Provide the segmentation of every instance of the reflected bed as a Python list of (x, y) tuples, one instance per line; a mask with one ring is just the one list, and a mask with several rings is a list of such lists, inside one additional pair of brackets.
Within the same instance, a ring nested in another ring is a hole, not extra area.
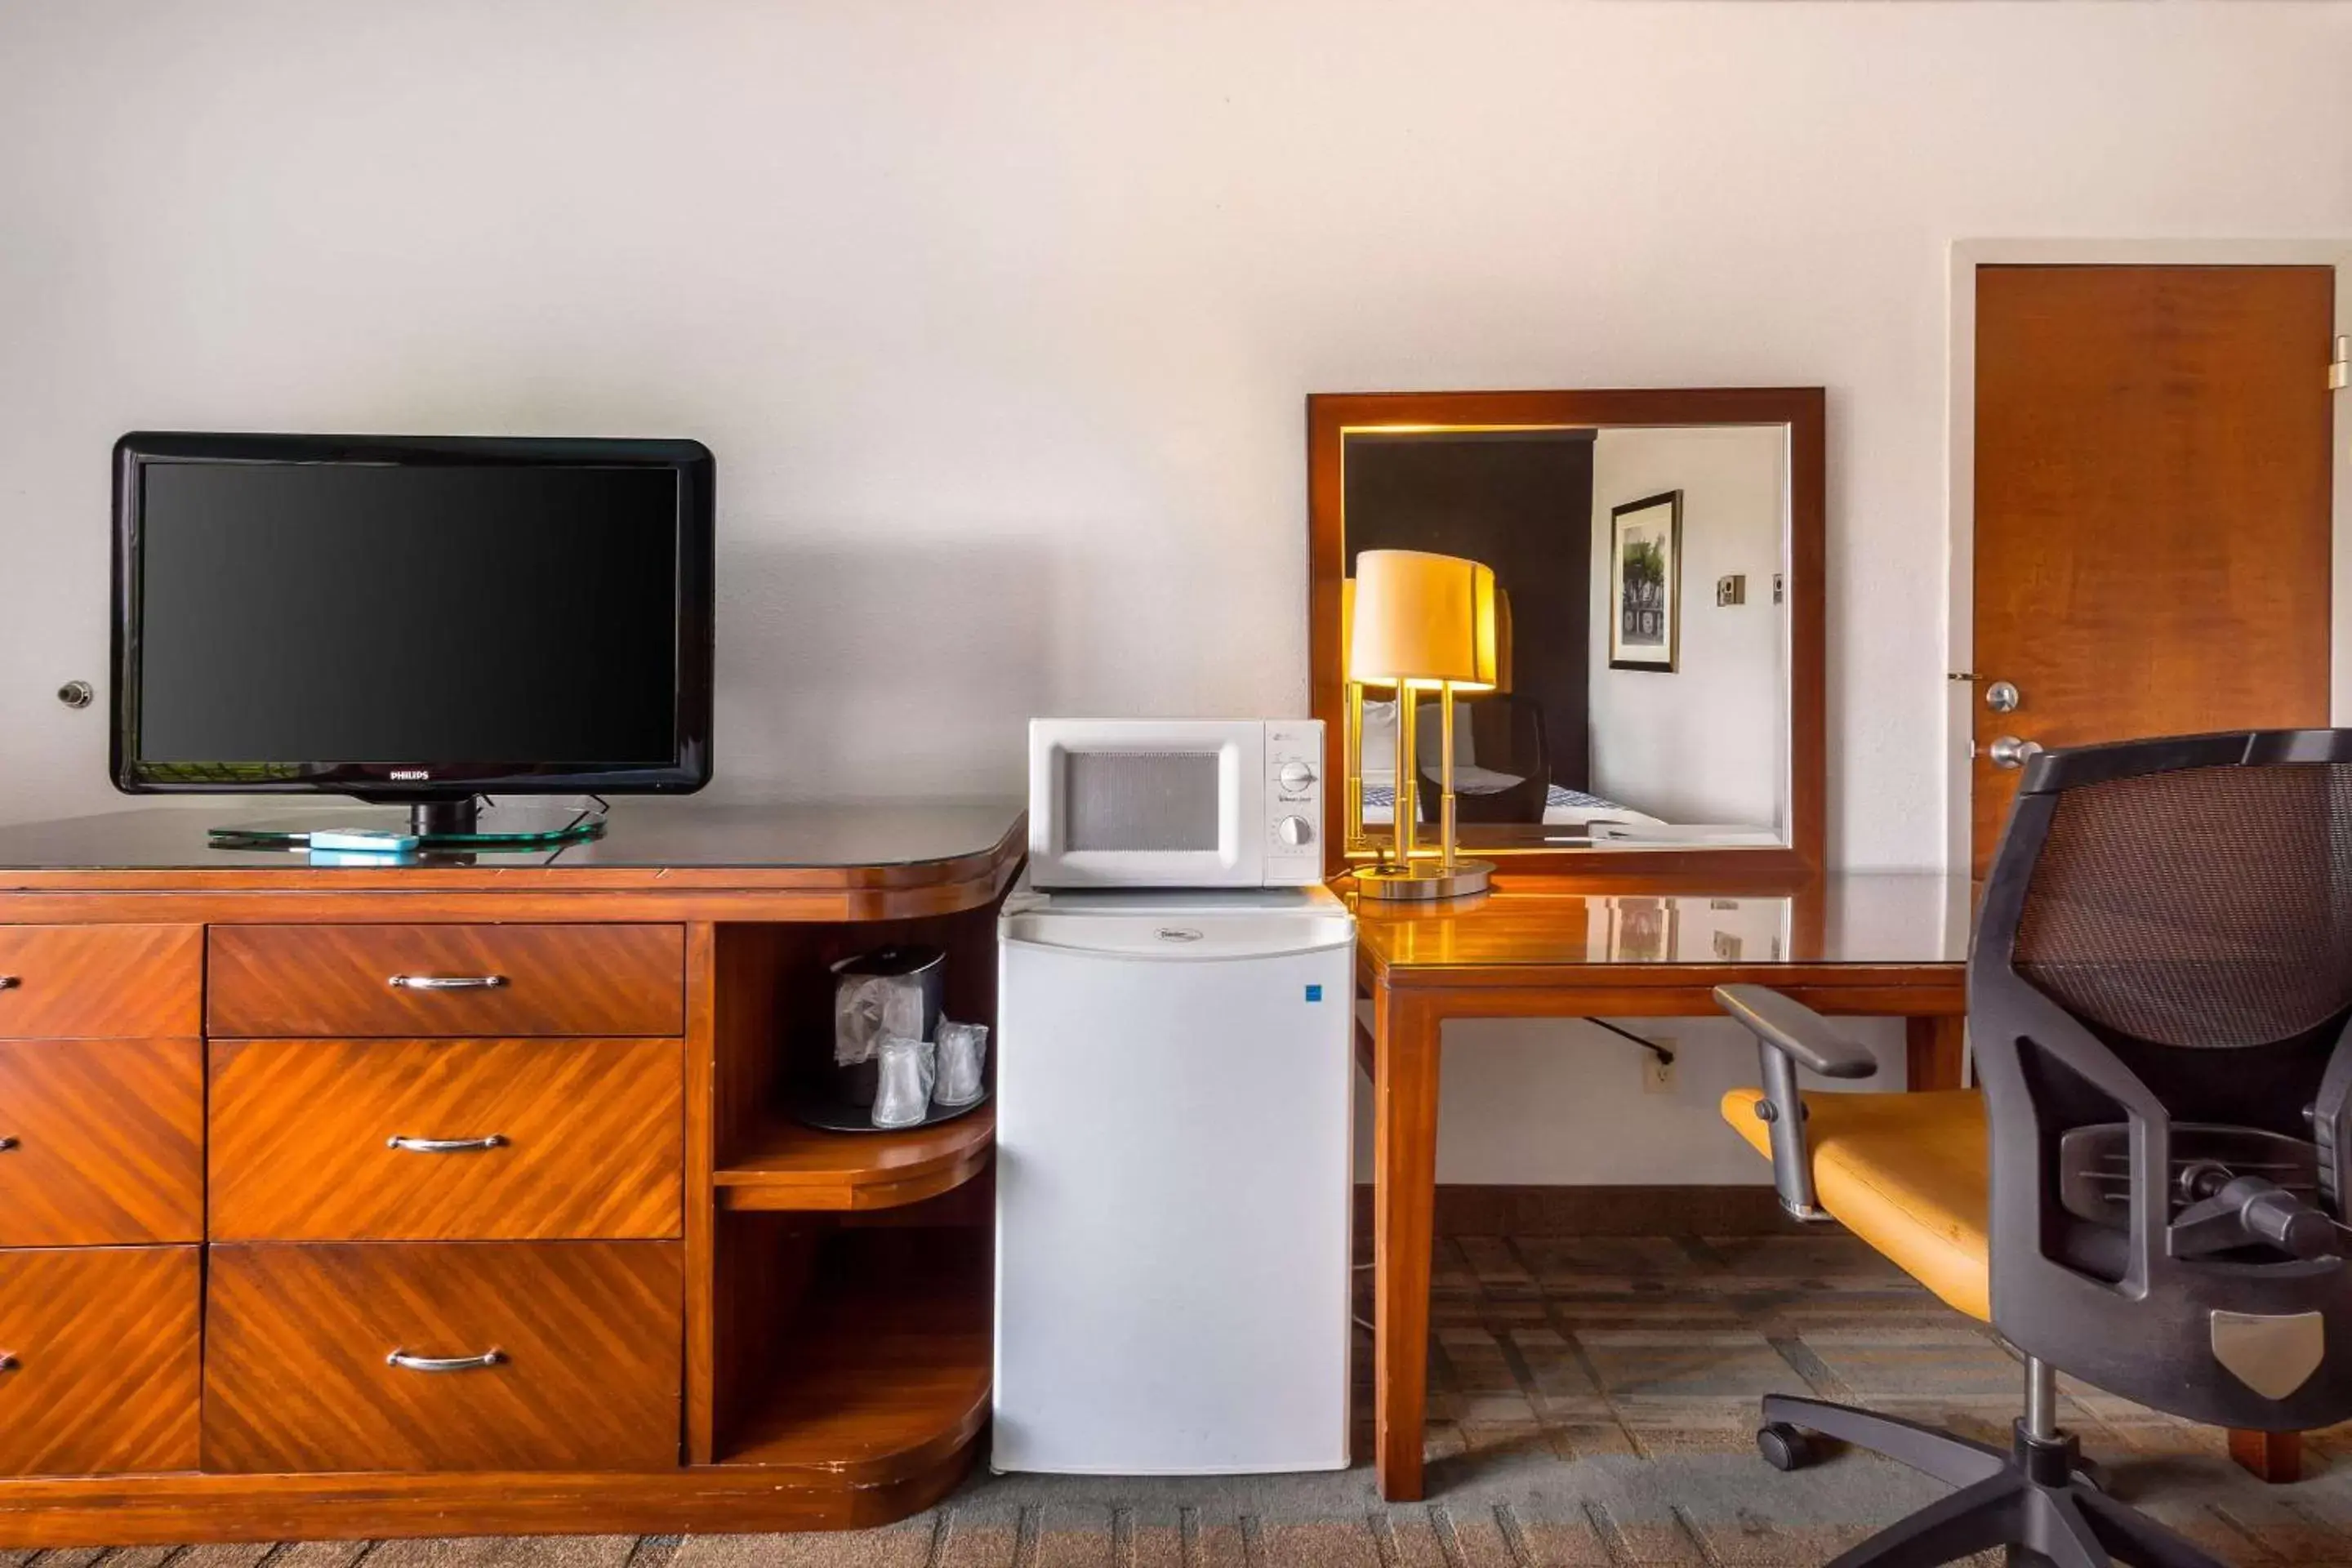
[[(1664, 826), (1664, 819), (1600, 796), (1554, 784), (1549, 788), (1542, 822), (1546, 825), (1580, 824), (1596, 820)], [(1391, 823), (1394, 793), (1392, 784), (1376, 783), (1368, 777), (1363, 786), (1364, 821), (1368, 825)]]

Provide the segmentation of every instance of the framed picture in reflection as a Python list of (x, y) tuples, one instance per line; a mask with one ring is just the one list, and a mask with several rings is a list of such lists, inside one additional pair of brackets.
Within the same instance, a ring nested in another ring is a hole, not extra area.
[(1675, 489), (1612, 508), (1609, 566), (1610, 622), (1609, 661), (1611, 668), (1672, 673), (1677, 668), (1679, 646), (1681, 492)]
[(1614, 963), (1668, 963), (1675, 958), (1677, 921), (1675, 902), (1669, 899), (1627, 897), (1612, 900), (1609, 906), (1608, 960)]

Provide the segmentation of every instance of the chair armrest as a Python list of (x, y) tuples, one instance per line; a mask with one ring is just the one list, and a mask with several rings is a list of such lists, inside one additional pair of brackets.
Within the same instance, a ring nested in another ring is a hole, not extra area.
[(1824, 1016), (1803, 1004), (1769, 987), (1752, 984), (1717, 986), (1712, 994), (1718, 1005), (1753, 1033), (1761, 1043), (1783, 1054), (1809, 1070), (1834, 1079), (1864, 1079), (1875, 1075), (1877, 1063), (1871, 1051), (1840, 1035)]
[(1876, 1072), (1875, 1059), (1866, 1049), (1838, 1034), (1822, 1016), (1794, 999), (1763, 985), (1738, 984), (1715, 988), (1717, 1004), (1756, 1036), (1765, 1097), (1756, 1110), (1768, 1125), (1775, 1184), (1782, 1208), (1797, 1218), (1816, 1222), (1832, 1217), (1818, 1205), (1805, 1128), (1806, 1110), (1799, 1090), (1795, 1068), (1800, 1065), (1822, 1075), (1841, 1079), (1868, 1078)]

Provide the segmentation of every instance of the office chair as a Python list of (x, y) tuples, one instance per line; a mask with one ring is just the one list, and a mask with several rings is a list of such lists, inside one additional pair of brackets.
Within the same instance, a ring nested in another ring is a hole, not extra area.
[[(1507, 691), (1456, 696), (1456, 820), (1462, 823), (1542, 823), (1548, 807), (1551, 775), (1541, 706), (1530, 698)], [(1425, 821), (1434, 823), (1442, 794), (1441, 707), (1435, 700), (1424, 700), (1418, 717), (1421, 813)]]
[(1870, 1077), (1874, 1059), (1806, 1006), (1761, 986), (1724, 986), (1717, 999), (1758, 1037), (1765, 1088), (1726, 1096), (1724, 1115), (1772, 1162), (1782, 1206), (1802, 1218), (1835, 1217), (1958, 1310), (1986, 1321), (2025, 1357), (2025, 1412), (2007, 1452), (1888, 1416), (1807, 1398), (1768, 1396), (1758, 1442), (1769, 1462), (1791, 1470), (1817, 1458), (1816, 1434), (1878, 1451), (1959, 1489), (1836, 1559), (1832, 1568), (1925, 1568), (1999, 1546), (2064, 1567), (2220, 1568), (2213, 1558), (2100, 1491), (2056, 1421), (2055, 1371), (2198, 1423), (2254, 1430), (2304, 1430), (2352, 1417), (2352, 1355), (2326, 1353), (2352, 1331), (2352, 1237), (2341, 1223), (2352, 1185), (2352, 731), (2241, 732), (2052, 751), (2032, 760), (1986, 884), (1968, 975), (1969, 1031), (1983, 1090), (1893, 1095), (1798, 1093), (1798, 1066), (1836, 1079)]

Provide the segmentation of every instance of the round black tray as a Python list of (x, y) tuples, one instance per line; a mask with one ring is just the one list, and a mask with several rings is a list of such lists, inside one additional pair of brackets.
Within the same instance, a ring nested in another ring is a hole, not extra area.
[(834, 1131), (881, 1133), (903, 1132), (951, 1121), (989, 1103), (993, 1091), (984, 1089), (978, 1100), (964, 1105), (950, 1107), (931, 1106), (922, 1121), (897, 1127), (877, 1127), (872, 1121), (872, 1106), (855, 1106), (840, 1101), (809, 1101), (793, 1105), (789, 1114), (804, 1125)]

